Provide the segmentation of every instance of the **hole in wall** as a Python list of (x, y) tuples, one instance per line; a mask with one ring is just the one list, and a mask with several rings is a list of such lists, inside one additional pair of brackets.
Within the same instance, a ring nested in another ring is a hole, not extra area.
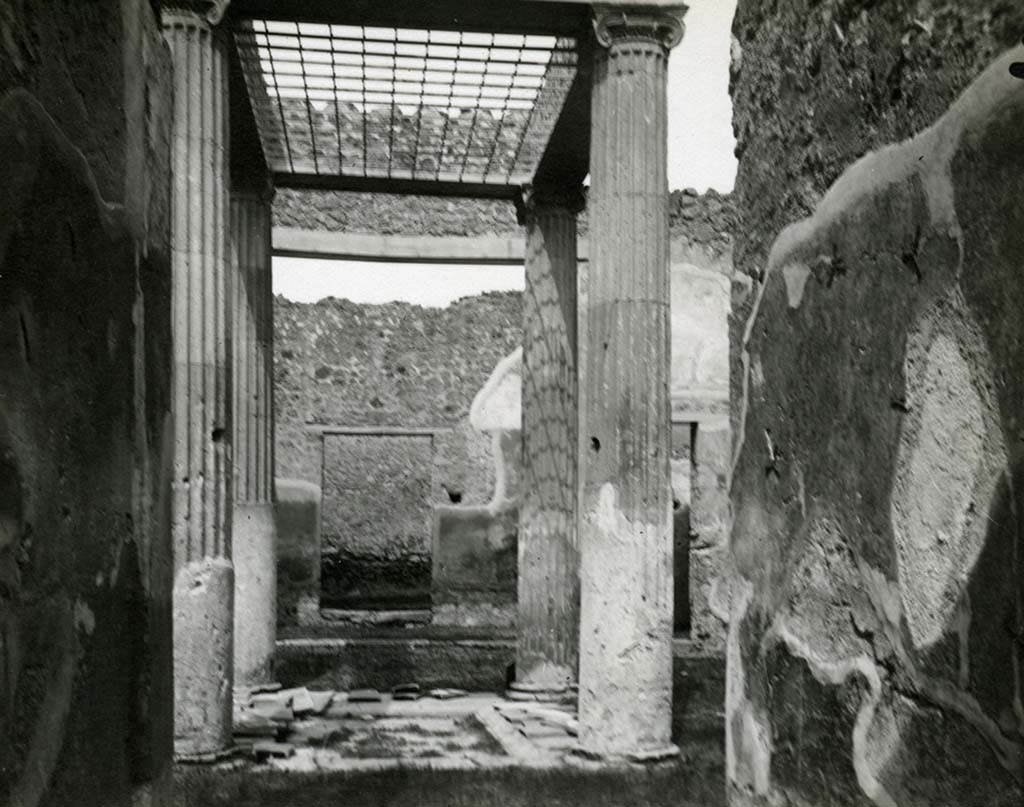
[(590, 439), (591, 450), (595, 453), (599, 453), (601, 446), (600, 440), (596, 436), (592, 436)]

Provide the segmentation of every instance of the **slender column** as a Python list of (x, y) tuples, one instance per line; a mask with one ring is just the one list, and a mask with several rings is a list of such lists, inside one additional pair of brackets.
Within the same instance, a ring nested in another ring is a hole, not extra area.
[(579, 613), (579, 567), (576, 535), (577, 491), (576, 215), (583, 205), (582, 189), (529, 188), (524, 192), (519, 208), (521, 223), (526, 225), (522, 414), (522, 481), (518, 544), (518, 640), (513, 697), (549, 698), (565, 692), (577, 677)]
[(276, 533), (272, 491), (272, 451), (273, 439), (272, 382), (271, 189), (262, 192), (252, 190), (232, 192), (230, 214), (231, 270), (234, 483), (233, 548), (235, 582), (234, 653), (236, 683), (243, 684), (267, 683), (272, 679), (276, 628)]
[(586, 341), (580, 435), (581, 490), (580, 545), (581, 554), (580, 741), (583, 748), (595, 754), (651, 759), (675, 752), (670, 740), (673, 594), (672, 497), (670, 480), (669, 317), (669, 255), (667, 193), (666, 69), (669, 48), (681, 39), (683, 25), (677, 15), (664, 12), (629, 13), (597, 8), (595, 23), (597, 43), (592, 101), (591, 190), (588, 206), (591, 246), (582, 337)]
[(175, 750), (180, 757), (214, 755), (231, 745), (233, 568), (231, 560), (231, 513), (230, 390), (227, 361), (227, 104), (227, 64), (225, 47), (206, 15), (209, 3), (179, 4), (163, 9), (164, 33), (172, 54), (174, 77), (172, 164), (173, 408), (175, 423), (174, 476), (172, 486), (172, 526), (175, 578), (173, 594), (174, 630)]

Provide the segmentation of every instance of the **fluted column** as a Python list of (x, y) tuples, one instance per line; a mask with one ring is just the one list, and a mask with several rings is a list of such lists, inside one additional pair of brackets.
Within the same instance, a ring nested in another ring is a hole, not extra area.
[(592, 94), (591, 189), (588, 202), (591, 245), (581, 339), (586, 340), (580, 435), (581, 492), (580, 511), (581, 590), (579, 737), (582, 748), (595, 754), (651, 759), (675, 752), (670, 738), (673, 595), (672, 574), (672, 497), (670, 480), (669, 317), (669, 274), (666, 69), (669, 49), (682, 37), (680, 16), (663, 12), (637, 13), (599, 7), (595, 12), (596, 54)]
[(576, 318), (576, 215), (583, 205), (582, 189), (528, 188), (519, 203), (520, 222), (526, 226), (522, 410), (522, 480), (518, 543), (518, 639), (513, 697), (546, 699), (564, 693), (576, 680), (578, 657), (579, 601), (579, 572), (576, 533), (577, 496), (577, 409)]
[(207, 17), (213, 3), (177, 3), (163, 8), (164, 34), (173, 58), (174, 88), (172, 161), (173, 411), (175, 422), (174, 476), (172, 487), (172, 524), (175, 577), (173, 596), (174, 625), (175, 751), (181, 757), (213, 755), (231, 746), (233, 568), (231, 558), (231, 511), (230, 390), (227, 359), (227, 65), (225, 45)]
[(272, 494), (273, 454), (272, 369), (273, 313), (271, 283), (271, 191), (268, 185), (264, 190), (233, 191), (230, 204), (233, 419), (234, 478), (233, 553), (235, 572), (234, 658), (236, 684), (268, 683), (272, 678), (276, 628), (276, 532)]

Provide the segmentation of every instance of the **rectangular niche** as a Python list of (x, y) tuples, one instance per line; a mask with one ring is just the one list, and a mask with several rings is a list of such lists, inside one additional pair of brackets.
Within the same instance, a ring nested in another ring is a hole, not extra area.
[(432, 506), (430, 497), (434, 441), (430, 434), (354, 434), (336, 433), (323, 435), (321, 607), (331, 609), (361, 609), (382, 610), (430, 607)]

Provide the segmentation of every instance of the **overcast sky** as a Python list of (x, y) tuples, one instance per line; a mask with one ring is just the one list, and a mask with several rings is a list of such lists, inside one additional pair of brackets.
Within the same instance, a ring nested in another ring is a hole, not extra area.
[[(689, 0), (684, 40), (671, 52), (669, 64), (669, 185), (671, 189), (693, 187), (702, 192), (710, 188), (723, 192), (732, 191), (736, 168), (728, 86), (731, 23), (737, 0)], [(274, 291), (296, 301), (313, 302), (327, 296), (344, 297), (359, 303), (380, 303), (398, 299), (428, 306), (444, 306), (461, 297), (491, 290), (523, 290), (522, 267), (478, 267), (318, 261), (284, 258), (274, 258)]]

